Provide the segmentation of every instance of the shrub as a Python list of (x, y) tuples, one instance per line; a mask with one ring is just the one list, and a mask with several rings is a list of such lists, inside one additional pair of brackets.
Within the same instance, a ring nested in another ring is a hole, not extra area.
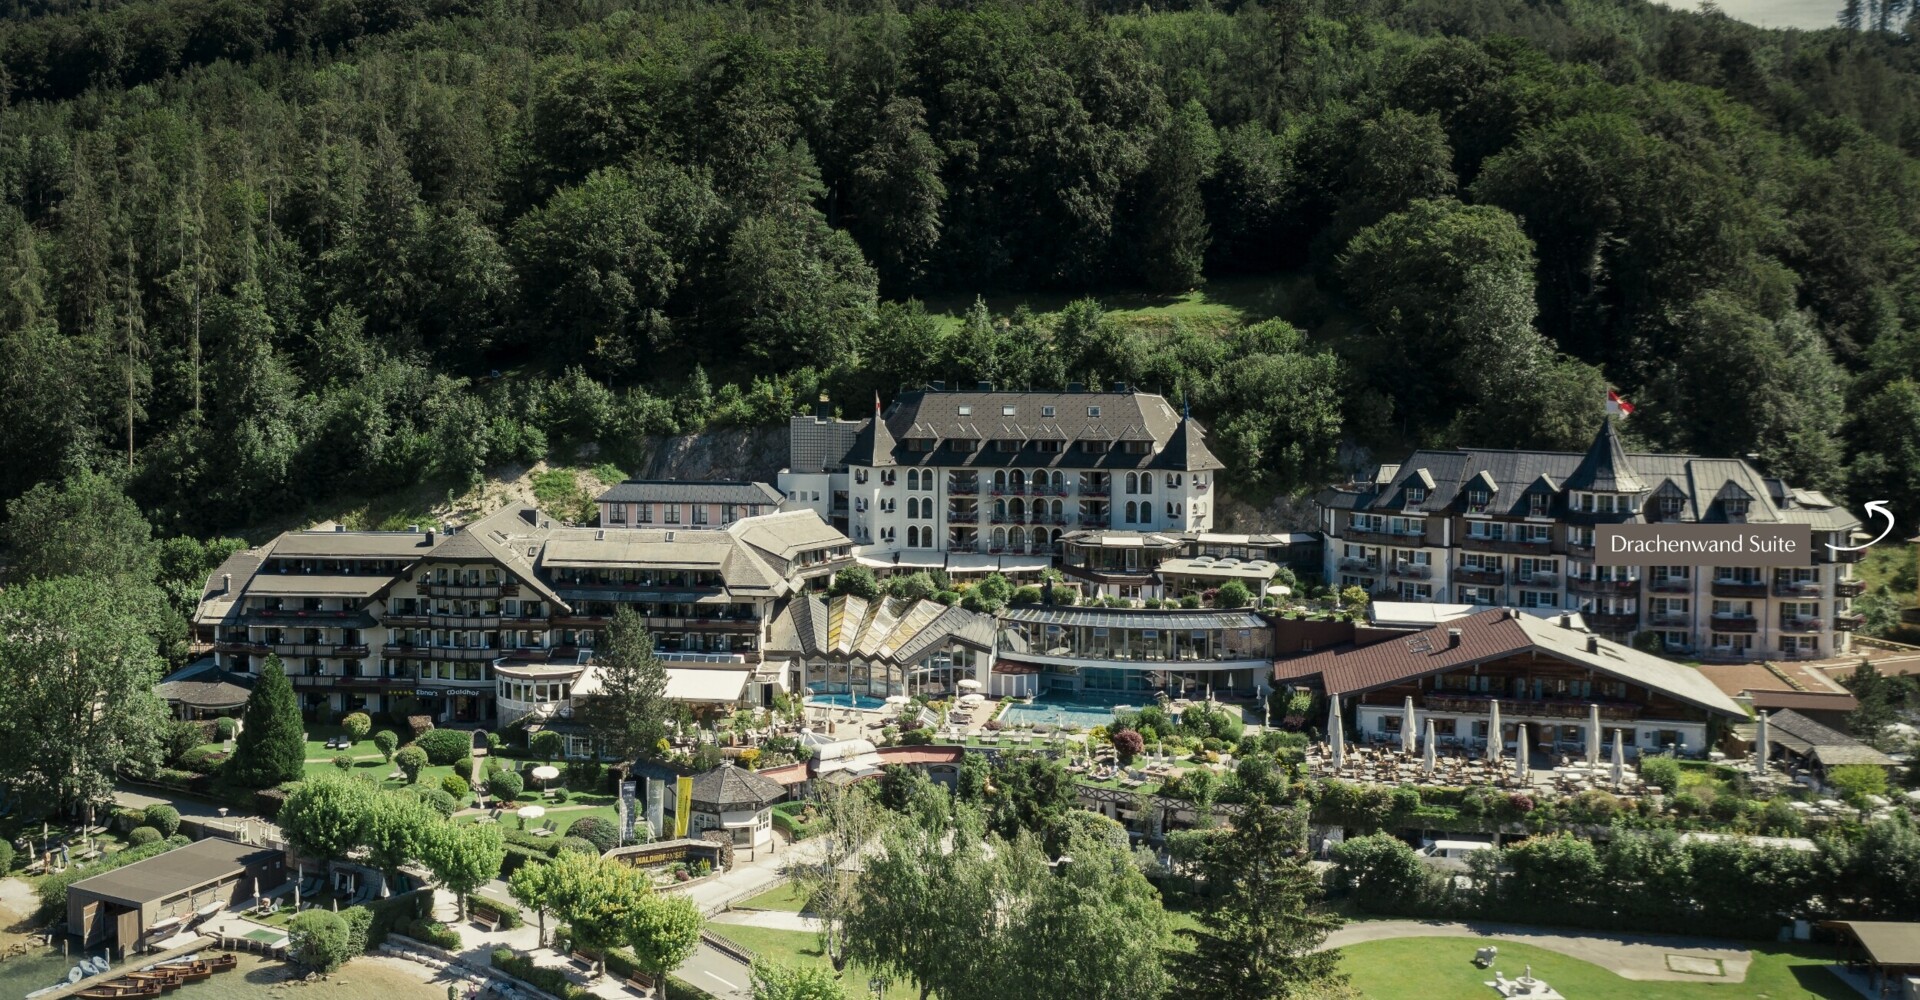
[(490, 752), (496, 753), (501, 750), (503, 743), (502, 738), (498, 732), (492, 731), (486, 731), (485, 738)]
[(1530, 813), (1535, 807), (1535, 803), (1531, 796), (1517, 792), (1508, 796), (1508, 806), (1515, 812), (1522, 814)]
[(215, 720), (215, 730), (216, 738), (221, 741), (231, 740), (234, 736), (236, 725), (235, 719), (228, 717), (220, 717)]
[(456, 774), (451, 774), (442, 779), (441, 786), (456, 802), (465, 802), (471, 795), (471, 787), (468, 780)]
[(507, 947), (493, 950), (491, 957), (492, 966), (513, 977), (529, 984), (561, 1000), (593, 1000), (594, 995), (570, 980), (567, 976), (556, 969), (536, 967), (528, 957), (518, 955)]
[(341, 724), (350, 738), (356, 743), (365, 739), (370, 731), (372, 724), (371, 718), (365, 712), (355, 712), (347, 715), (341, 720)]
[(157, 803), (148, 807), (144, 813), (145, 825), (157, 829), (163, 837), (171, 837), (178, 831), (180, 824), (180, 816), (176, 808), (164, 803)]
[(369, 932), (374, 919), (374, 913), (365, 906), (353, 906), (339, 912), (348, 929), (347, 953), (350, 958), (365, 954), (369, 946)]
[(617, 845), (619, 838), (619, 831), (615, 824), (604, 819), (590, 816), (575, 820), (566, 830), (567, 837), (582, 839), (592, 844), (599, 853), (604, 853)]
[(548, 795), (555, 804), (564, 804), (568, 799), (570, 794), (566, 788), (554, 788), (549, 791)]
[(319, 972), (331, 972), (352, 957), (349, 951), (349, 925), (340, 914), (327, 910), (315, 909), (296, 914), (288, 928), (292, 956), (301, 964)]
[(1657, 786), (1667, 795), (1672, 796), (1679, 790), (1681, 768), (1676, 760), (1667, 756), (1643, 756), (1638, 763), (1638, 769), (1641, 777), (1646, 783)]
[(163, 839), (160, 831), (150, 826), (141, 826), (133, 829), (128, 836), (129, 843), (136, 848), (157, 842)]
[(430, 808), (443, 817), (450, 817), (458, 809), (460, 804), (446, 789), (429, 785), (415, 785), (411, 787), (412, 793)]
[(428, 754), (417, 745), (409, 745), (399, 750), (396, 755), (395, 761), (406, 777), (407, 781), (411, 783), (417, 780), (420, 770), (428, 764)]
[(219, 748), (209, 747), (204, 748), (196, 747), (181, 755), (176, 761), (179, 769), (200, 774), (210, 774), (220, 769), (221, 765), (227, 760), (229, 755)]
[(508, 771), (501, 771), (489, 777), (487, 787), (490, 795), (504, 802), (510, 802), (516, 800), (524, 790), (524, 783), (519, 774)]
[(901, 744), (906, 745), (930, 745), (934, 740), (934, 730), (929, 727), (921, 727), (905, 732), (901, 737)]
[(1201, 605), (1201, 600), (1199, 596), (1194, 594), (1188, 594), (1181, 598), (1179, 604), (1182, 609), (1198, 609)]
[(1028, 585), (1017, 588), (1011, 596), (1010, 603), (1016, 605), (1036, 605), (1041, 603), (1044, 598), (1040, 587)]
[(331, 763), (338, 769), (342, 771), (350, 771), (354, 763), (352, 756), (345, 754), (338, 754), (332, 758)]
[(551, 760), (563, 753), (565, 741), (561, 734), (552, 730), (543, 730), (533, 734), (528, 741), (530, 751), (536, 756), (547, 760)]
[(566, 836), (558, 839), (555, 843), (553, 853), (556, 857), (563, 852), (572, 852), (598, 857), (601, 852), (593, 843), (582, 838), (570, 836)]
[(127, 808), (116, 808), (112, 815), (112, 826), (123, 833), (146, 823), (146, 815), (143, 810)]
[(1122, 763), (1130, 763), (1145, 750), (1145, 740), (1138, 731), (1123, 728), (1112, 733), (1110, 739)]
[(442, 923), (428, 919), (417, 919), (407, 924), (401, 933), (416, 940), (450, 951), (457, 951), (462, 941), (458, 932)]
[(1826, 775), (1827, 782), (1840, 792), (1842, 798), (1858, 806), (1868, 795), (1884, 795), (1887, 790), (1886, 772), (1881, 766), (1870, 764), (1847, 764), (1830, 768)]
[(386, 762), (392, 762), (399, 744), (399, 737), (391, 730), (382, 730), (373, 736), (374, 743)]
[(469, 757), (471, 753), (472, 738), (466, 731), (450, 729), (433, 729), (424, 733), (416, 740), (416, 744), (425, 751), (430, 763), (443, 766), (456, 764), (461, 760)]
[(0, 840), (0, 876), (12, 870), (15, 859), (15, 850), (11, 842)]

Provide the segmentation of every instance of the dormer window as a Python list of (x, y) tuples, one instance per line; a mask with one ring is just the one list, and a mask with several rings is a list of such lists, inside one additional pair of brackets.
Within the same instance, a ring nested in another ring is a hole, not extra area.
[(1406, 503), (1410, 506), (1423, 504), (1427, 498), (1427, 489), (1423, 486), (1409, 486), (1406, 491)]
[(905, 444), (908, 451), (917, 452), (929, 452), (934, 450), (935, 441), (931, 438), (918, 437), (905, 439)]
[(979, 446), (979, 439), (953, 439), (948, 442), (950, 447), (957, 451), (965, 453), (970, 453), (977, 450)]
[(994, 443), (996, 451), (1006, 453), (1013, 453), (1021, 450), (1022, 442), (1014, 439), (996, 439)]
[(1678, 495), (1669, 494), (1659, 497), (1659, 512), (1664, 517), (1676, 517), (1681, 514), (1685, 503), (1684, 497)]
[(1088, 453), (1106, 453), (1110, 447), (1110, 442), (1102, 440), (1083, 440), (1081, 443), (1083, 450)]
[(1017, 410), (1016, 406), (1010, 404), (1002, 406), (1002, 416), (1012, 416), (1016, 415)]
[(1123, 451), (1128, 454), (1148, 454), (1151, 449), (1152, 442), (1145, 440), (1128, 440), (1123, 443)]
[(1484, 512), (1490, 503), (1490, 492), (1485, 489), (1477, 488), (1469, 490), (1467, 494), (1468, 506), (1470, 510), (1477, 512)]
[(1087, 416), (1092, 417), (1097, 417), (1101, 416), (1101, 408), (1098, 406), (1087, 406)]
[(1540, 517), (1547, 516), (1550, 505), (1550, 498), (1547, 494), (1535, 492), (1529, 495), (1529, 516)]
[(1056, 415), (1055, 407), (1049, 405), (1042, 407), (1042, 416), (1050, 418)]
[(1749, 510), (1750, 500), (1743, 498), (1729, 498), (1723, 501), (1726, 514), (1730, 516), (1746, 516)]
[(961, 405), (957, 407), (958, 416), (970, 416), (972, 411), (970, 405)]

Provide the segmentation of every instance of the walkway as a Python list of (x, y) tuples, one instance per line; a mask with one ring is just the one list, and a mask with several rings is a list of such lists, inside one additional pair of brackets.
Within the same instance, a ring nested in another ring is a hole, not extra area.
[[(1480, 922), (1466, 923), (1436, 921), (1382, 920), (1350, 923), (1332, 934), (1322, 946), (1324, 950), (1372, 941), (1414, 937), (1458, 937), (1513, 941), (1538, 947), (1600, 966), (1630, 980), (1743, 983), (1752, 957), (1747, 949), (1726, 941), (1662, 935), (1618, 934), (1557, 931), (1519, 925)], [(1697, 972), (1674, 971), (1678, 967), (1718, 961), (1725, 975), (1713, 978)]]
[(710, 920), (712, 924), (747, 926), (778, 930), (788, 930), (812, 933), (819, 931), (820, 923), (817, 917), (799, 912), (779, 910), (729, 910), (712, 916)]

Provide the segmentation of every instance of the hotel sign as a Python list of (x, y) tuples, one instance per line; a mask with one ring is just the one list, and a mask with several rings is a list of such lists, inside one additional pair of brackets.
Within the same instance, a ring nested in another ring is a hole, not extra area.
[(1812, 566), (1814, 559), (1811, 527), (1805, 524), (1725, 525), (1658, 523), (1603, 525), (1595, 527), (1595, 563), (1601, 565), (1641, 566), (1706, 565), (1733, 567)]

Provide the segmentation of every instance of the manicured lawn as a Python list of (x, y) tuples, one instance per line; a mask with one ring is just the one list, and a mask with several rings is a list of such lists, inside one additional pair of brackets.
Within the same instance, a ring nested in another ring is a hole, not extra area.
[(804, 893), (796, 884), (789, 882), (738, 904), (739, 908), (799, 912), (803, 912), (807, 901)]
[[(1177, 294), (1151, 293), (1132, 288), (1090, 293), (1037, 292), (987, 296), (988, 309), (996, 316), (1006, 315), (1023, 305), (1038, 313), (1057, 312), (1072, 301), (1086, 296), (1101, 302), (1115, 321), (1152, 332), (1162, 332), (1176, 320), (1202, 331), (1222, 332), (1244, 323), (1257, 321), (1278, 315), (1303, 317), (1321, 303), (1310, 277), (1303, 275), (1248, 275), (1213, 278), (1200, 290)], [(974, 300), (972, 292), (960, 295), (931, 297), (927, 302), (928, 309), (957, 327)]]
[[(1407, 938), (1364, 943), (1342, 949), (1342, 967), (1360, 992), (1373, 1000), (1483, 1000), (1495, 994), (1486, 986), (1496, 970), (1516, 979), (1530, 963), (1534, 974), (1565, 996), (1587, 1000), (1841, 1000), (1858, 995), (1823, 967), (1831, 959), (1820, 949), (1805, 948), (1788, 951), (1771, 945), (1756, 949), (1744, 983), (1717, 983), (1704, 976), (1700, 982), (1639, 981), (1625, 979), (1604, 968), (1528, 945), (1503, 940), (1488, 942), (1475, 938)], [(1471, 962), (1476, 949), (1490, 942), (1498, 947), (1499, 957), (1494, 969), (1480, 969)]]
[[(831, 970), (831, 965), (821, 949), (817, 935), (804, 931), (771, 929), (732, 924), (709, 925), (712, 931), (752, 951), (762, 958), (783, 965), (813, 966)], [(850, 965), (841, 979), (850, 996), (869, 997), (867, 989), (869, 975), (858, 966)], [(919, 1000), (919, 991), (904, 982), (891, 982), (885, 993), (885, 1000)]]

